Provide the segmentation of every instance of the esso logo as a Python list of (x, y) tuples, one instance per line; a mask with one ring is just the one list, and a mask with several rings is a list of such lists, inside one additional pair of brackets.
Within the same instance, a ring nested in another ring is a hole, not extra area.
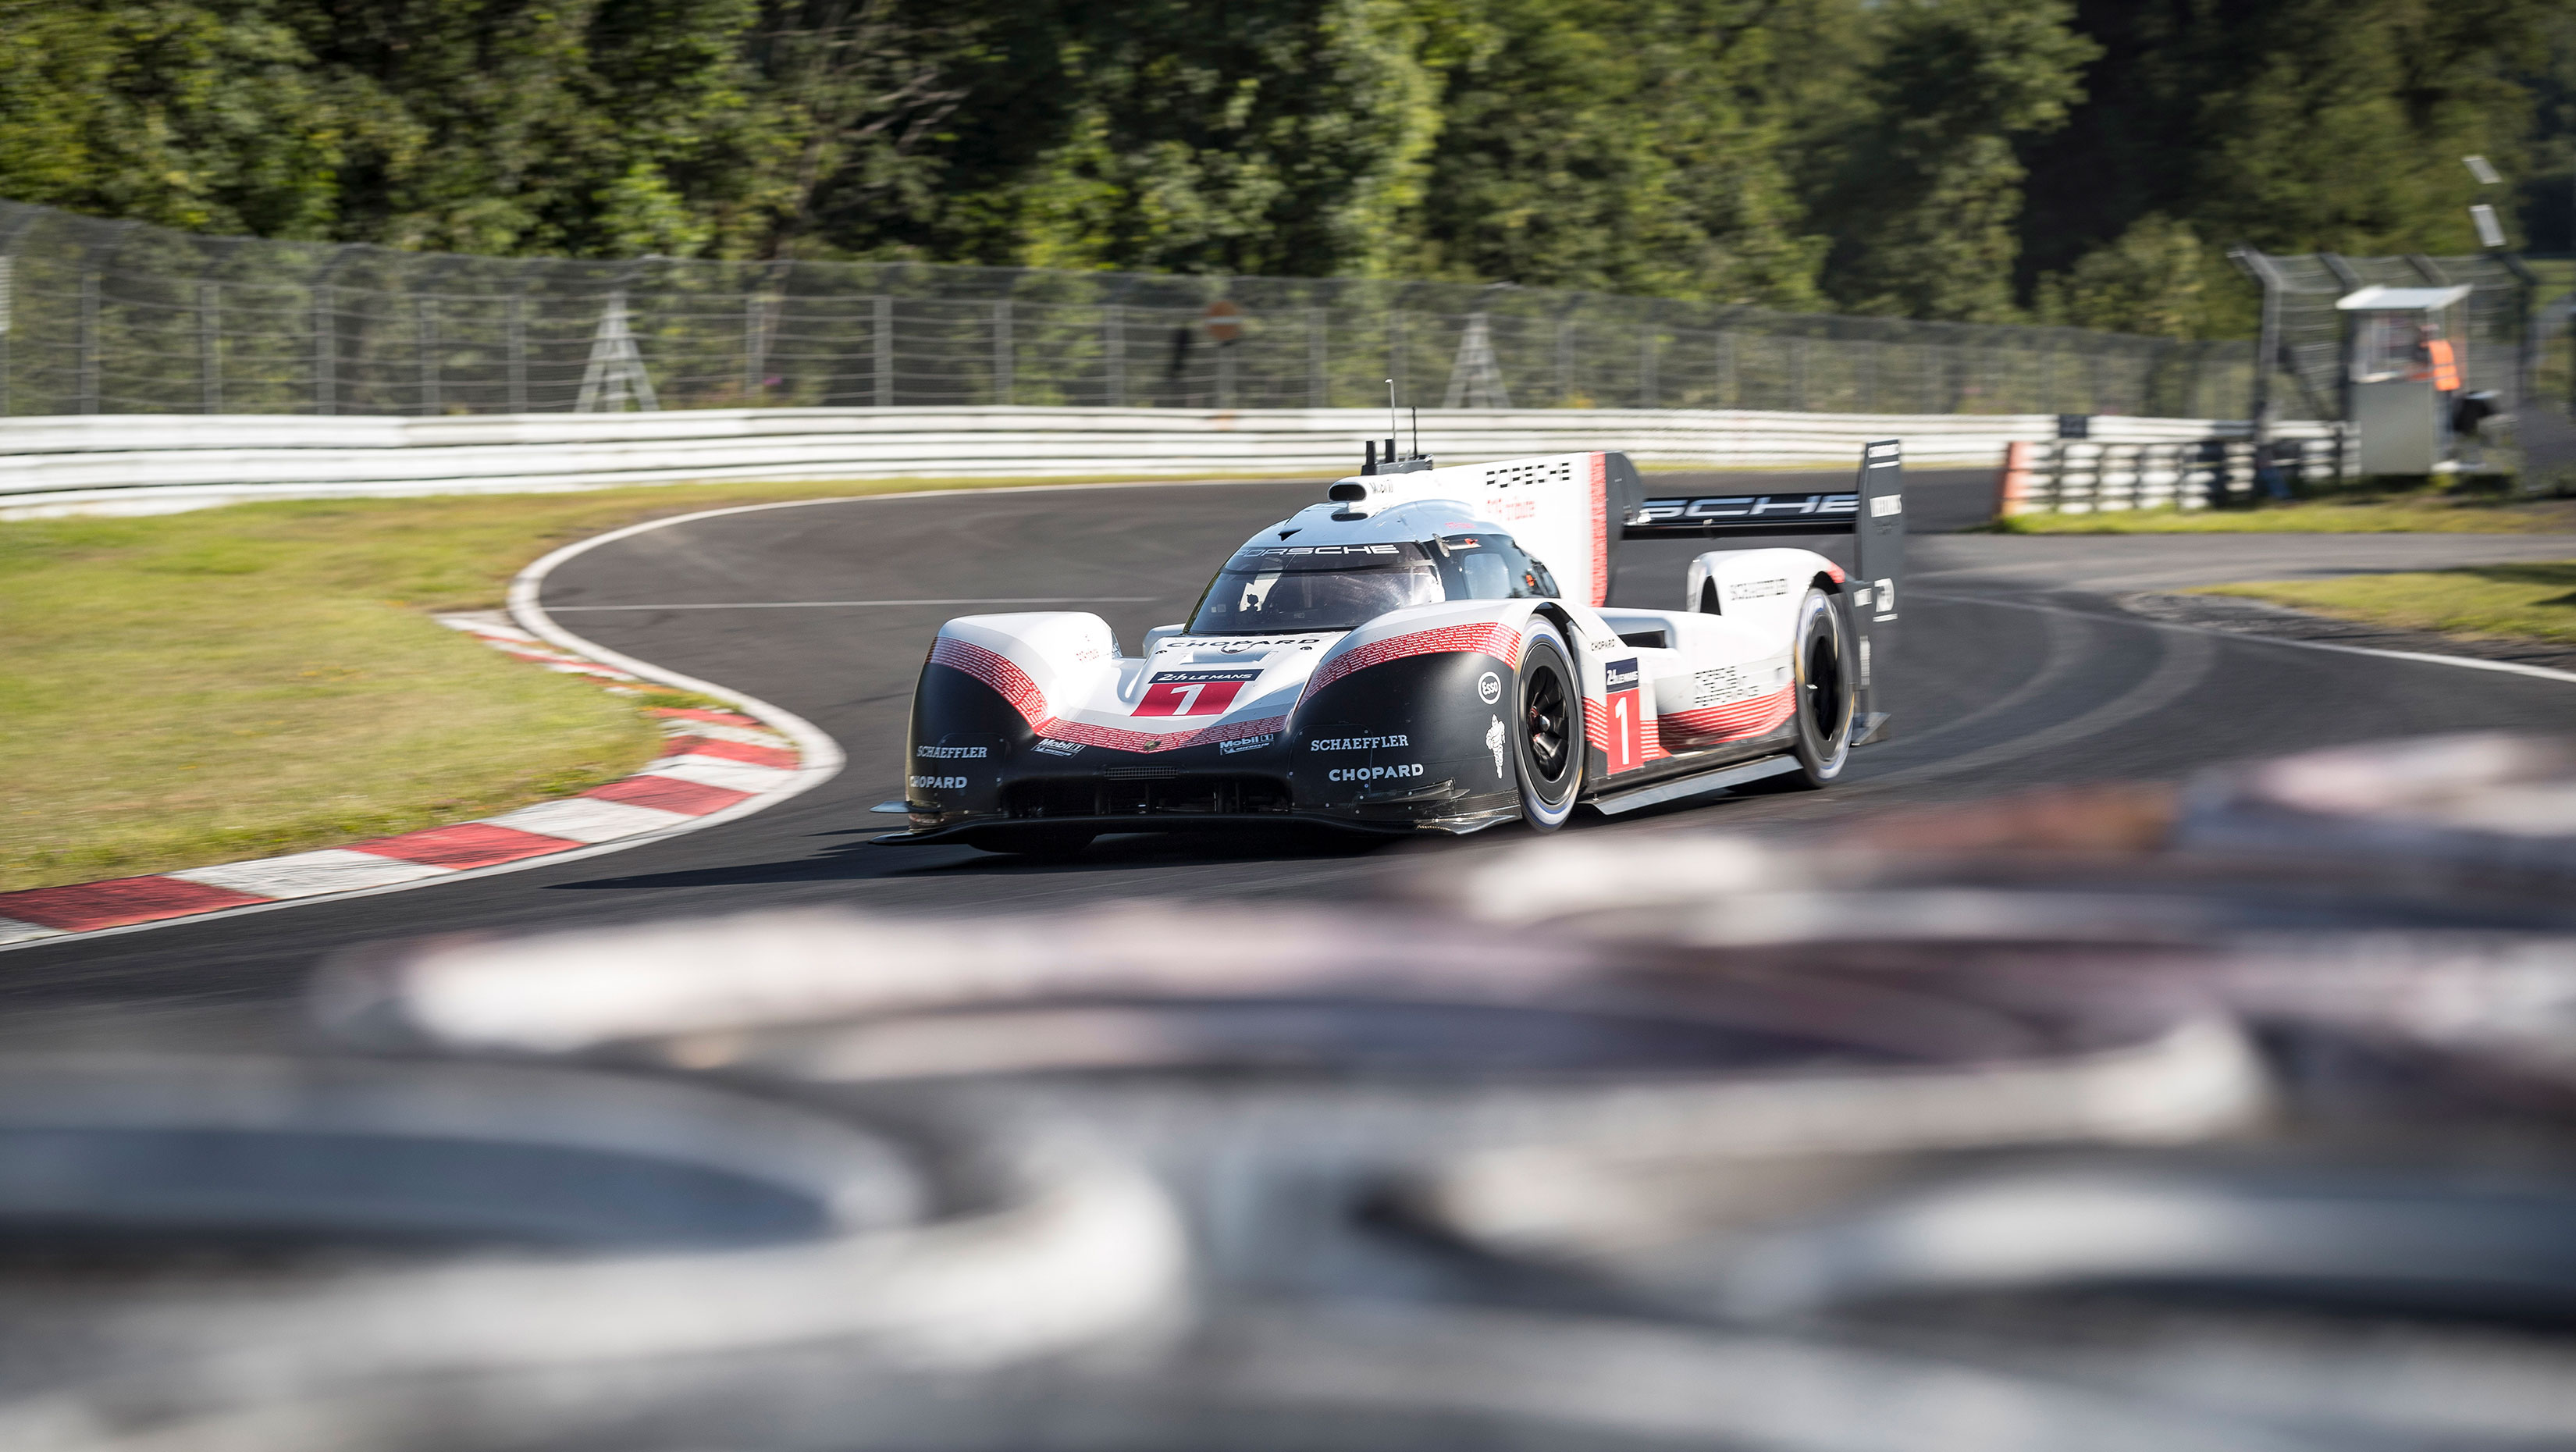
[(1477, 683), (1477, 690), (1480, 700), (1485, 704), (1490, 706), (1498, 702), (1501, 694), (1501, 683), (1497, 674), (1489, 671), (1481, 675)]

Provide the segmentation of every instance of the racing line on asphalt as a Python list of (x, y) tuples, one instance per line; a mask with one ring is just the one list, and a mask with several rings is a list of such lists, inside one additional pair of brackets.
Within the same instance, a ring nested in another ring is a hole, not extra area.
[[(602, 647), (773, 702), (826, 731), (849, 756), (839, 777), (763, 812), (689, 837), (481, 881), (20, 950), (0, 957), (0, 990), (15, 1008), (54, 1007), (46, 1033), (89, 1013), (125, 1032), (156, 1021), (182, 1036), (255, 1037), (287, 1031), (290, 999), (328, 956), (390, 939), (464, 931), (521, 931), (773, 907), (826, 905), (951, 914), (1083, 904), (1118, 895), (1327, 900), (1368, 891), (1417, 854), (1492, 852), (1530, 839), (1516, 825), (1461, 840), (1369, 847), (1280, 840), (1107, 837), (1073, 862), (1036, 863), (951, 847), (889, 849), (865, 845), (890, 822), (866, 809), (897, 794), (910, 691), (932, 633), (947, 616), (1024, 601), (1092, 601), (1131, 649), (1147, 627), (1181, 618), (1233, 545), (1321, 493), (1318, 482), (969, 491), (726, 512), (631, 534), (568, 561), (544, 582), (544, 606)], [(2120, 610), (2109, 596), (2144, 588), (2499, 560), (2576, 558), (2571, 536), (2009, 536), (1917, 534), (1909, 543), (1913, 592), (1886, 677), (1896, 716), (1893, 740), (1855, 752), (1848, 778), (1825, 792), (1758, 791), (1609, 822), (1578, 816), (1574, 831), (1650, 831), (1728, 827), (1797, 832), (1890, 806), (1964, 800), (2041, 785), (2112, 779), (2173, 780), (2213, 764), (2314, 746), (2448, 730), (2560, 728), (2576, 684), (2160, 626)], [(1975, 522), (1992, 496), (1988, 471), (1914, 474), (1908, 511), (1918, 531)], [(1679, 565), (1624, 562), (1614, 602), (1661, 605), (1681, 588)]]

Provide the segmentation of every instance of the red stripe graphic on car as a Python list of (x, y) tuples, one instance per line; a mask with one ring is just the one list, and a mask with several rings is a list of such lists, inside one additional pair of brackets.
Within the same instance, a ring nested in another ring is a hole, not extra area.
[(1049, 717), (1043, 693), (1026, 673), (1005, 657), (965, 641), (942, 635), (934, 641), (930, 661), (957, 669), (993, 688), (1033, 727)]
[(1051, 715), (1041, 690), (1019, 666), (999, 654), (954, 637), (942, 636), (935, 641), (930, 660), (966, 673), (995, 690), (1020, 713), (1036, 735), (1046, 739), (1141, 754), (1253, 737), (1284, 729), (1285, 716), (1214, 724), (1193, 730), (1149, 733), (1062, 719)]
[(1791, 684), (1769, 694), (1717, 707), (1664, 713), (1660, 719), (1665, 731), (1675, 739), (1704, 744), (1762, 734), (1787, 721), (1794, 711), (1795, 687)]
[(1284, 729), (1286, 718), (1281, 716), (1213, 725), (1193, 731), (1153, 735), (1115, 727), (1051, 718), (1033, 725), (1039, 737), (1111, 750), (1142, 754), (1253, 737)]
[(1592, 528), (1592, 597), (1589, 603), (1597, 608), (1605, 604), (1610, 582), (1606, 486), (1606, 454), (1596, 452), (1589, 455), (1589, 516)]
[(1476, 652), (1489, 655), (1510, 664), (1516, 661), (1521, 641), (1520, 632), (1497, 621), (1416, 632), (1390, 637), (1354, 648), (1322, 664), (1310, 681), (1304, 694), (1310, 696), (1342, 677), (1360, 669), (1398, 659), (1427, 654)]

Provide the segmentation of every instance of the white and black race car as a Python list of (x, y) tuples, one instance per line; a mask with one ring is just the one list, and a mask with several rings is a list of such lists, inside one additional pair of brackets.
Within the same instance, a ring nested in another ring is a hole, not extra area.
[[(949, 620), (930, 647), (913, 703), (903, 802), (911, 829), (874, 839), (883, 844), (959, 842), (998, 851), (1070, 852), (1101, 834), (1299, 822), (1376, 833), (1469, 832), (1516, 819), (1552, 831), (1584, 804), (1613, 814), (1777, 775), (1821, 787), (1843, 772), (1850, 747), (1879, 733), (1871, 663), (1890, 638), (1902, 551), (1901, 469), (1895, 443), (1869, 444), (1854, 488), (1766, 494), (1652, 498), (1623, 454), (1586, 453), (1436, 469), (1426, 458), (1394, 459), (1332, 484), (1326, 500), (1252, 534), (1217, 573), (1186, 622), (1154, 628), (1130, 655), (1099, 616), (1075, 611), (981, 615)], [(1615, 546), (1621, 584), (1661, 574), (1681, 609), (1612, 606)], [(1858, 555), (1849, 568), (1812, 549), (1772, 543), (1787, 535), (1849, 535)], [(1716, 542), (1683, 561), (1669, 540)]]

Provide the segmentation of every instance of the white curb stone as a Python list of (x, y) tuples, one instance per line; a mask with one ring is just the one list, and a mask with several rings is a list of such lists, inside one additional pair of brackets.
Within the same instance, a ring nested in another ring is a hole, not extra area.
[(274, 899), (287, 899), (390, 885), (451, 873), (452, 868), (415, 863), (349, 849), (326, 849), (280, 857), (171, 872), (160, 875)]
[(592, 798), (571, 798), (532, 805), (485, 820), (488, 825), (586, 843), (596, 843), (663, 829), (695, 819), (688, 815), (640, 805)]
[(642, 768), (639, 774), (668, 778), (751, 793), (765, 792), (785, 783), (796, 774), (792, 769), (769, 767), (706, 756), (683, 755), (659, 760)]

